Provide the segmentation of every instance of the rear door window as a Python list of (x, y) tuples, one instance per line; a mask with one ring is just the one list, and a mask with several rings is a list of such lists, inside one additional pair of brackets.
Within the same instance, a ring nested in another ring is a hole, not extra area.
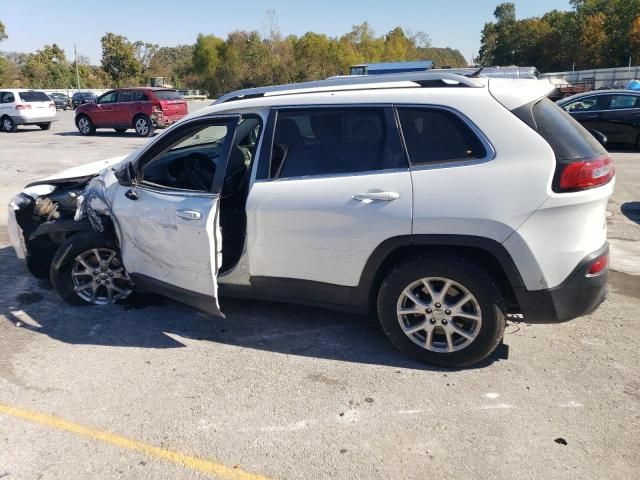
[(614, 110), (619, 109), (624, 109), (635, 108), (639, 107), (638, 100), (640, 96), (632, 95), (619, 94), (611, 95), (610, 109)]
[(345, 174), (377, 171), (394, 168), (407, 167), (405, 157), (402, 151), (398, 133), (394, 124), (392, 110), (383, 108), (322, 108), (283, 110), (278, 113), (271, 157), (270, 174), (271, 178), (285, 178)]
[(413, 165), (432, 164), (481, 159), (487, 158), (487, 149), (469, 125), (456, 114), (448, 110), (433, 108), (409, 108), (399, 107), (398, 112), (400, 123), (410, 162)]
[(19, 92), (19, 96), (22, 102), (49, 102), (50, 98), (43, 92), (33, 91), (29, 91), (27, 92)]
[(130, 91), (123, 91), (120, 93), (119, 102), (120, 103), (131, 102), (132, 100), (132, 92)]

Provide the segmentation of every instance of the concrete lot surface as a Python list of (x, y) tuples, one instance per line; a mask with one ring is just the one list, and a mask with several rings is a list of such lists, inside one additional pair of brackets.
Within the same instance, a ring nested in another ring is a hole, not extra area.
[[(614, 269), (609, 299), (593, 314), (561, 325), (508, 324), (504, 344), (490, 361), (474, 369), (455, 371), (432, 369), (406, 359), (391, 346), (373, 319), (305, 307), (223, 299), (224, 319), (210, 317), (188, 307), (154, 297), (141, 297), (124, 305), (80, 308), (64, 304), (47, 284), (29, 276), (8, 245), (5, 207), (0, 210), (0, 479), (197, 479), (201, 478), (290, 479), (451, 479), (631, 479), (640, 476), (640, 284), (638, 250), (640, 231), (640, 153), (626, 151), (613, 153), (617, 170), (617, 189), (609, 207)], [(70, 110), (47, 132), (27, 127), (14, 134), (0, 134), (0, 205), (5, 205), (24, 184), (67, 167), (129, 152), (146, 141), (130, 132), (123, 136), (107, 131), (88, 138), (78, 136)]]

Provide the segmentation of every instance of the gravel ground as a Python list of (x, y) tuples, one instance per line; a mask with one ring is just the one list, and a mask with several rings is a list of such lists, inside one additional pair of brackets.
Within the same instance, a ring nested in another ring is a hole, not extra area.
[[(389, 345), (373, 319), (311, 308), (250, 301), (222, 300), (227, 319), (213, 318), (182, 305), (150, 296), (125, 305), (96, 308), (74, 308), (63, 303), (47, 284), (29, 277), (8, 246), (5, 208), (0, 209), (0, 371), (0, 478), (15, 479), (194, 479), (211, 477), (200, 463), (184, 466), (102, 440), (72, 433), (53, 422), (38, 423), (2, 413), (2, 406), (49, 414), (100, 431), (226, 465), (232, 474), (219, 474), (222, 479), (243, 471), (279, 479), (337, 478), (590, 479), (636, 479), (640, 471), (640, 381), (636, 370), (640, 360), (640, 261), (640, 154), (630, 151), (615, 152), (618, 185), (610, 206), (610, 234), (613, 254), (610, 297), (594, 314), (560, 325), (509, 324), (504, 344), (490, 361), (470, 370), (450, 371), (429, 368), (406, 359)], [(90, 138), (77, 136), (71, 112), (62, 112), (50, 131), (23, 129), (18, 134), (0, 134), (0, 204), (5, 205), (24, 184), (70, 166), (128, 152), (145, 142), (131, 133), (121, 136), (106, 131)]]

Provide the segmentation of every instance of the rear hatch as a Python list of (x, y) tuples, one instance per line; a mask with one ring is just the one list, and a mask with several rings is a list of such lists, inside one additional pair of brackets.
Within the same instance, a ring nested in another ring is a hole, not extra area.
[(55, 116), (55, 104), (49, 96), (43, 92), (37, 91), (25, 91), (18, 93), (20, 102), (16, 106), (17, 110), (21, 111), (21, 115), (30, 118), (41, 118)]
[(180, 117), (185, 116), (188, 112), (187, 103), (177, 90), (168, 90), (157, 90), (153, 92), (154, 96), (158, 99), (164, 116), (167, 117)]

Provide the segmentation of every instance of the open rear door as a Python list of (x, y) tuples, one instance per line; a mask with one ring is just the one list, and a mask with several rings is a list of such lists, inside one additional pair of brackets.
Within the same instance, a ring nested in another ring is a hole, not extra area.
[(217, 295), (217, 274), (221, 264), (221, 235), (219, 223), (220, 195), (237, 126), (240, 120), (239, 116), (210, 116), (186, 122), (160, 138), (135, 161), (136, 181), (134, 187), (118, 185), (113, 202), (113, 213), (119, 232), (123, 262), (134, 284), (142, 289), (159, 293), (217, 315), (221, 315)]

